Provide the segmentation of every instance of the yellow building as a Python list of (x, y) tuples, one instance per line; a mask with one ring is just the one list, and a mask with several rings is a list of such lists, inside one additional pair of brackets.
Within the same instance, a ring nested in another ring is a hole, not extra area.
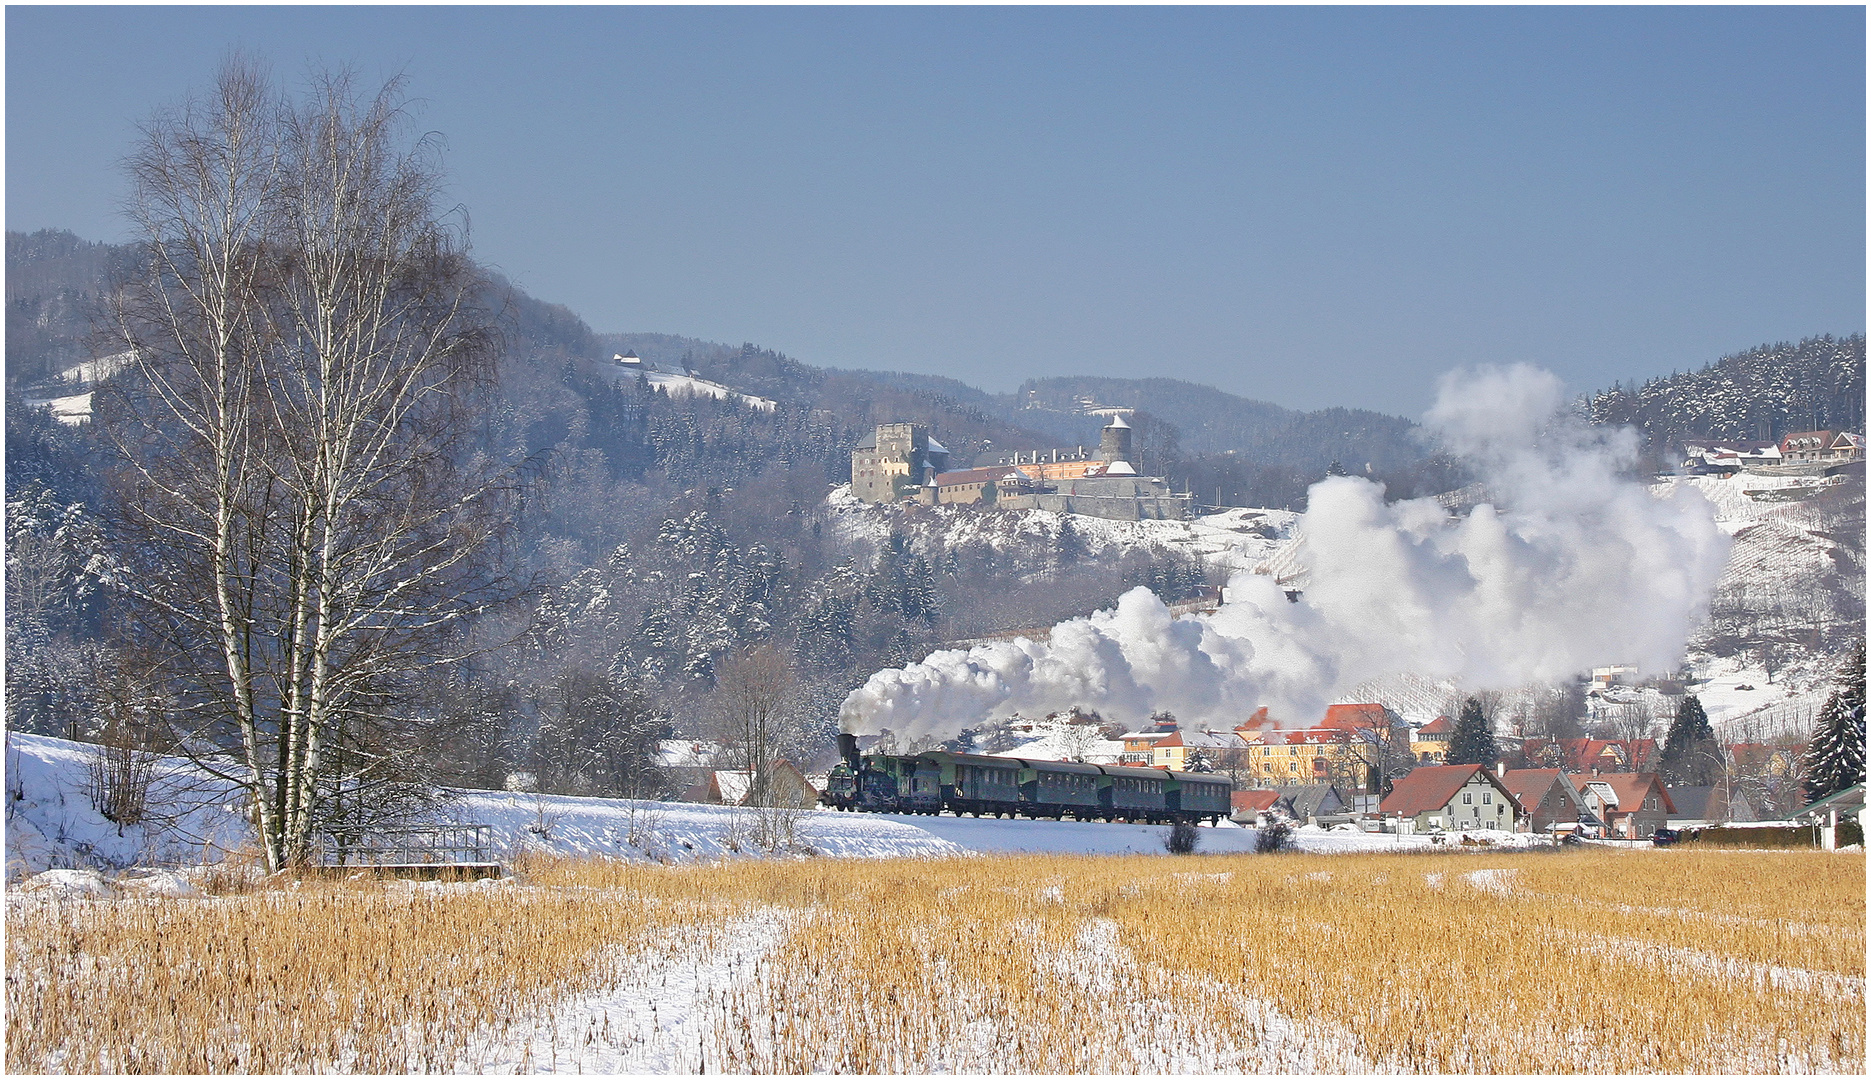
[(1247, 744), (1244, 753), (1247, 780), (1257, 786), (1270, 785), (1325, 783), (1335, 784), (1343, 790), (1365, 789), (1368, 767), (1359, 745), (1353, 743), (1350, 733), (1335, 729), (1314, 728), (1305, 730), (1253, 732), (1243, 733)]
[(1410, 746), (1413, 757), (1419, 765), (1440, 765), (1446, 763), (1450, 742), (1456, 725), (1448, 716), (1440, 716), (1412, 733)]

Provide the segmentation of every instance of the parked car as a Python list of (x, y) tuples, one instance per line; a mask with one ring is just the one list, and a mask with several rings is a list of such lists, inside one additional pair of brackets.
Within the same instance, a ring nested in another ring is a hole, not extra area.
[(1653, 844), (1658, 847), (1668, 847), (1682, 839), (1682, 834), (1676, 830), (1667, 828), (1657, 828), (1652, 837)]

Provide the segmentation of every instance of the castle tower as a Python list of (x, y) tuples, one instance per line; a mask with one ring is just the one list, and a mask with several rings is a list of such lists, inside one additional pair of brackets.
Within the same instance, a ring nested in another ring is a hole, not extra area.
[(1114, 415), (1109, 425), (1102, 429), (1098, 459), (1105, 462), (1130, 461), (1132, 428), (1120, 415)]

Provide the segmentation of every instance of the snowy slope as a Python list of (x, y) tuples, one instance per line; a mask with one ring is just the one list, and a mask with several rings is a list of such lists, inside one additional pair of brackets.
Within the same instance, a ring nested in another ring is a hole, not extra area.
[[(1864, 632), (1864, 485), (1861, 477), (1765, 477), (1742, 473), (1729, 477), (1672, 478), (1658, 483), (1659, 493), (1681, 484), (1693, 487), (1714, 505), (1719, 525), (1734, 538), (1728, 565), (1717, 585), (1715, 617), (1690, 643), (1688, 666), (1696, 682), (1692, 686), (1722, 736), (1755, 740), (1803, 734), (1831, 688), (1831, 679), (1849, 641)], [(1771, 678), (1761, 650), (1775, 648), (1778, 662)]]
[(852, 495), (847, 484), (833, 488), (826, 501), (833, 527), (846, 539), (883, 543), (894, 530), (929, 531), (950, 549), (978, 541), (999, 549), (1038, 542), (1055, 543), (1068, 519), (1086, 549), (1093, 555), (1120, 553), (1126, 549), (1162, 546), (1199, 559), (1206, 565), (1232, 571), (1250, 571), (1280, 549), (1290, 535), (1297, 513), (1275, 509), (1235, 508), (1186, 521), (1121, 521), (1042, 510), (985, 510), (974, 506), (948, 505), (918, 508), (913, 522), (907, 519), (904, 506), (863, 503)]
[(749, 407), (764, 411), (772, 411), (778, 404), (771, 399), (741, 393), (721, 384), (689, 375), (646, 370), (643, 374), (653, 388), (661, 389), (672, 397), (691, 396), (706, 396), (722, 400), (737, 400)]

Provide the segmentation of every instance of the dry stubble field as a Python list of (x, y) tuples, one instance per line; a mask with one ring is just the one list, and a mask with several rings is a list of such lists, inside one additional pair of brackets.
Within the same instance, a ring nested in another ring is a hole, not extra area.
[(310, 881), (194, 899), (44, 900), (11, 895), (7, 915), (8, 1072), (431, 1071), (1048, 1072), (1864, 1072), (1865, 863), (1862, 855), (1807, 852), (1584, 852), (1551, 854), (1163, 857), (1000, 857), (921, 861), (767, 861), (672, 869), (577, 861), (529, 863), (516, 881), (493, 886)]

